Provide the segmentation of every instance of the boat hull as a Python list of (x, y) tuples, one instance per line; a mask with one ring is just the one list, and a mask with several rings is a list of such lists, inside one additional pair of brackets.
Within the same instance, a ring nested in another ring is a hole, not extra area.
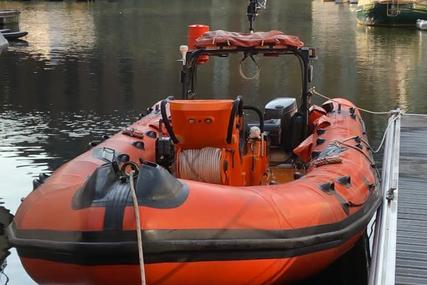
[[(289, 258), (244, 260), (187, 262), (147, 264), (145, 265), (147, 284), (231, 284), (289, 284), (320, 272), (335, 260), (337, 251), (346, 252), (352, 248), (359, 238), (357, 236), (343, 244), (334, 248), (298, 257)], [(87, 284), (93, 285), (140, 284), (139, 275), (139, 265), (135, 264), (106, 265), (88, 266), (42, 260), (38, 258), (22, 258), (21, 260), (26, 270), (38, 284)]]
[(0, 32), (0, 55), (1, 55), (3, 51), (7, 50), (7, 49), (9, 45), (8, 41), (4, 38), (4, 37)]
[(359, 6), (356, 12), (358, 23), (365, 25), (372, 26), (380, 26), (411, 27), (415, 27), (417, 19), (427, 19), (427, 6), (418, 4), (402, 4), (396, 5), (397, 9), (393, 11), (394, 10), (387, 10), (392, 6), (382, 3), (374, 3), (360, 6)]
[[(141, 217), (145, 267), (149, 284), (264, 284), (285, 283), (303, 279), (320, 271), (351, 249), (363, 233), (381, 202), (378, 179), (369, 148), (362, 119), (353, 104), (343, 99), (338, 99), (325, 105), (326, 113), (313, 121), (313, 133), (298, 148), (297, 154), (311, 166), (301, 179), (284, 184), (242, 187), (211, 184), (187, 180), (178, 180), (161, 167), (142, 164), (136, 185)], [(99, 185), (99, 177), (109, 177), (110, 163), (106, 162), (103, 150), (114, 148), (119, 158), (126, 154), (132, 161), (147, 160), (154, 161), (154, 137), (160, 136), (160, 130), (156, 128), (160, 115), (154, 111), (144, 118), (132, 125), (133, 132), (121, 132), (66, 164), (40, 185), (23, 201), (8, 232), (9, 241), (16, 248), (26, 270), (38, 284), (138, 284), (139, 268), (134, 215), (127, 182), (120, 179), (104, 183), (101, 191), (116, 184), (104, 197), (98, 193), (86, 192), (92, 185)], [(172, 196), (163, 190), (171, 185), (174, 190)]]

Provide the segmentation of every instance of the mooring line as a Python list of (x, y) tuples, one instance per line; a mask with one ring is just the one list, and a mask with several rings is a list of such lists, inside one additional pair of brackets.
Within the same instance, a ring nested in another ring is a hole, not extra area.
[(310, 90), (311, 93), (320, 97), (324, 99), (332, 101), (349, 107), (353, 107), (363, 112), (376, 115), (389, 115), (394, 116), (394, 118), (388, 122), (379, 145), (376, 149), (373, 149), (366, 141), (365, 143), (370, 147), (372, 152), (374, 153), (378, 153), (382, 148), (384, 144), (388, 131), (393, 122), (398, 118), (403, 115), (414, 116), (420, 116), (427, 117), (427, 114), (418, 114), (404, 113), (399, 109), (391, 110), (386, 112), (382, 111), (374, 111), (358, 107), (354, 105), (344, 104), (346, 103), (336, 101), (336, 100), (320, 93), (315, 90), (315, 87), (312, 87)]
[(139, 261), (140, 267), (140, 271), (141, 285), (146, 285), (145, 271), (144, 266), (144, 259), (142, 241), (142, 236), (141, 232), (142, 230), (139, 212), (139, 207), (135, 188), (134, 183), (134, 172), (132, 169), (129, 175), (130, 183), (131, 194), (133, 202), (136, 222), (137, 239), (138, 247)]

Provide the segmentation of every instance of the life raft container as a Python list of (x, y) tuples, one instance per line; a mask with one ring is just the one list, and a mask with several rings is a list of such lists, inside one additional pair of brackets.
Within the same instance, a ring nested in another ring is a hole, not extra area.
[[(138, 250), (135, 231), (136, 227), (128, 177), (121, 175), (121, 164), (134, 161), (140, 170), (135, 182), (141, 220), (147, 284), (267, 284), (300, 280), (322, 270), (350, 249), (360, 238), (380, 203), (378, 179), (361, 117), (354, 105), (345, 99), (336, 99), (310, 112), (311, 134), (294, 152), (299, 155), (301, 175), (288, 181), (271, 178), (279, 166), (269, 165), (267, 139), (255, 131), (249, 136), (242, 129), (241, 116), (231, 116), (235, 102), (210, 100), (169, 102), (156, 104), (150, 113), (124, 130), (60, 167), (52, 176), (39, 182), (33, 192), (24, 199), (8, 232), (10, 242), (15, 246), (27, 272), (38, 284), (139, 284)], [(219, 157), (213, 167), (216, 181), (207, 182), (197, 181), (197, 175), (186, 179), (176, 178), (187, 175), (178, 172), (176, 165), (185, 151), (205, 149), (211, 142)], [(173, 129), (176, 141), (170, 150), (168, 127)], [(167, 129), (162, 124), (162, 110), (171, 119)], [(161, 148), (163, 156), (159, 157), (155, 149)], [(168, 153), (175, 156), (172, 160), (165, 159)], [(151, 162), (161, 161), (162, 166)]]

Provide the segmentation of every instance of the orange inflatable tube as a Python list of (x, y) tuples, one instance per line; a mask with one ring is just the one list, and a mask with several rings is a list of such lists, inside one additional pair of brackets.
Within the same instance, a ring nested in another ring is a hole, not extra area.
[[(351, 103), (341, 98), (324, 104), (325, 114), (313, 116), (311, 135), (295, 151), (305, 163), (304, 176), (286, 183), (270, 183), (266, 140), (255, 133), (243, 148), (239, 142), (242, 126), (239, 116), (230, 121), (231, 133), (217, 133), (231, 142), (219, 147), (226, 154), (219, 163), (221, 175), (242, 176), (230, 184), (225, 180), (217, 184), (175, 178), (173, 164), (169, 170), (150, 162), (156, 161), (156, 145), (159, 139), (167, 137), (169, 132), (162, 126), (159, 104), (155, 105), (150, 113), (123, 131), (62, 166), (50, 177), (40, 183), (22, 203), (8, 232), (11, 243), (16, 247), (25, 268), (33, 279), (40, 284), (139, 284), (139, 270), (135, 220), (128, 178), (117, 174), (124, 163), (134, 162), (139, 171), (136, 186), (141, 218), (147, 284), (259, 284), (286, 283), (302, 279), (322, 270), (347, 251), (357, 242), (380, 203), (378, 179), (360, 114)], [(181, 105), (171, 105), (172, 128), (200, 119), (195, 111), (184, 121), (174, 120), (174, 114), (191, 102), (180, 101)], [(186, 151), (184, 140), (174, 145), (179, 153)], [(202, 117), (199, 124), (214, 124)], [(184, 128), (176, 136), (187, 136)], [(221, 107), (231, 112), (228, 103)], [(200, 133), (192, 133), (196, 141)], [(211, 120), (221, 119), (213, 114)]]

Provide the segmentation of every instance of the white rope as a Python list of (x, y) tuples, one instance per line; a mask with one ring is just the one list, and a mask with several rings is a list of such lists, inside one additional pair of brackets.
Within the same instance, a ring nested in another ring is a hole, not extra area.
[(377, 115), (388, 115), (396, 113), (396, 110), (386, 111), (388, 112), (378, 111), (373, 111), (355, 106), (343, 103), (344, 102), (339, 102), (331, 98), (320, 93), (315, 90), (315, 87), (312, 87), (310, 90), (311, 93), (320, 97), (324, 99), (332, 101), (345, 106), (352, 107), (353, 107), (358, 110), (367, 113)]
[[(357, 109), (363, 112), (378, 115), (387, 115), (400, 114), (403, 116), (410, 116), (427, 117), (427, 114), (413, 113), (405, 113), (399, 110), (393, 110), (385, 112), (379, 111), (373, 111), (362, 108), (355, 106), (354, 107)], [(332, 101), (346, 106), (353, 107), (353, 106), (345, 104), (346, 103), (338, 102), (332, 98), (331, 98), (320, 93), (315, 90), (315, 87), (312, 87), (310, 90), (311, 93), (320, 97), (324, 99)]]
[(178, 154), (178, 171), (180, 178), (205, 182), (209, 183), (220, 184), (221, 182), (221, 150), (218, 148), (207, 147), (202, 149), (192, 149), (184, 150)]
[[(370, 148), (372, 153), (378, 153), (381, 149), (383, 146), (389, 129), (393, 122), (399, 118), (400, 114), (397, 109), (392, 119), (389, 121), (387, 126), (383, 134), (382, 139), (378, 147), (374, 150), (368, 142), (362, 138), (357, 136), (353, 136), (342, 140), (335, 140), (334, 142), (353, 148), (354, 147), (348, 144), (347, 143), (347, 142), (356, 138), (359, 138), (364, 144)], [(356, 150), (361, 151), (359, 148), (355, 147)]]
[[(394, 115), (393, 119), (389, 121), (389, 122), (385, 130), (381, 141), (377, 149), (373, 150), (367, 141), (363, 140), (362, 140), (364, 143), (370, 147), (372, 152), (374, 153), (378, 153), (382, 148), (385, 142), (386, 137), (389, 129), (392, 124), (395, 120), (401, 116), (408, 116), (427, 117), (427, 114), (407, 113), (403, 113), (400, 109), (388, 111), (386, 112), (381, 112), (373, 111), (354, 106), (357, 109), (363, 112), (376, 115)], [(311, 93), (320, 97), (324, 99), (332, 101), (346, 106), (353, 107), (353, 106), (340, 102), (338, 102), (335, 100), (316, 91), (314, 86), (310, 90)], [(346, 145), (347, 144), (343, 143), (349, 139), (347, 139), (343, 141), (336, 141), (344, 145)]]
[(143, 246), (142, 243), (142, 236), (141, 232), (142, 230), (139, 212), (139, 207), (136, 192), (134, 185), (134, 178), (133, 180), (134, 171), (131, 171), (129, 175), (130, 181), (130, 185), (132, 200), (133, 200), (134, 210), (136, 222), (137, 240), (138, 246), (139, 261), (140, 267), (140, 271), (141, 285), (146, 285), (145, 271), (144, 266)]
[(400, 115), (395, 115), (392, 120), (390, 120), (385, 130), (380, 144), (376, 150), (372, 150), (373, 153), (378, 153), (381, 149), (385, 141), (386, 137), (387, 134), (389, 129), (390, 129), (390, 127), (399, 116)]
[(256, 71), (254, 75), (250, 76), (246, 75), (244, 71), (243, 70), (243, 62), (245, 61), (246, 57), (242, 59), (239, 65), (239, 72), (242, 78), (246, 80), (251, 80), (258, 79), (260, 74), (260, 68), (258, 64), (253, 57), (250, 57), (251, 59), (254, 63), (256, 67)]

